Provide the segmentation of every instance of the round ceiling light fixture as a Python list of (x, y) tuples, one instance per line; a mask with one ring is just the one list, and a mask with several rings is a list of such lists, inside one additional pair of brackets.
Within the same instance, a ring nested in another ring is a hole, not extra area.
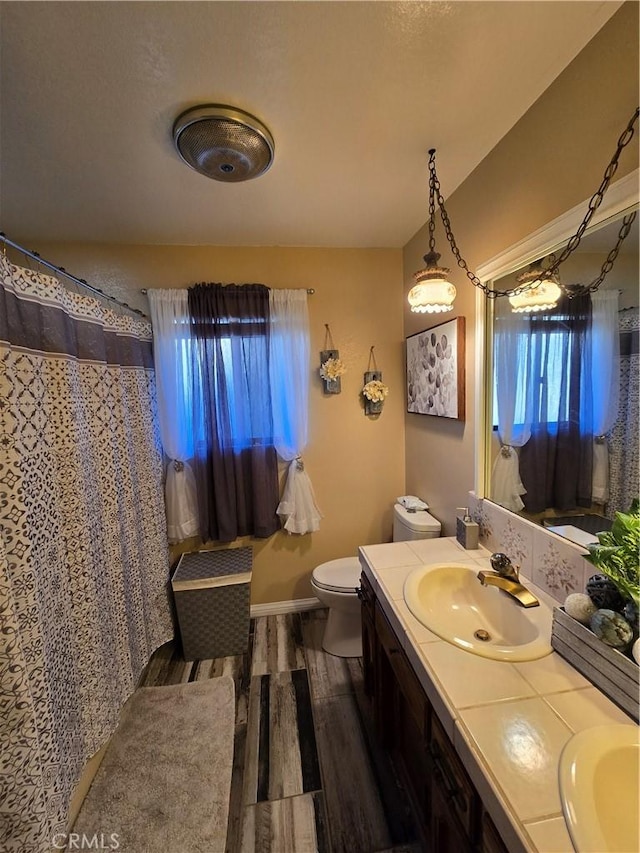
[(274, 152), (274, 140), (269, 130), (256, 117), (238, 108), (216, 104), (192, 107), (180, 114), (174, 122), (173, 131), (174, 144), (184, 162), (199, 173), (216, 180), (226, 182), (240, 182), (255, 178), (267, 171), (273, 162)]

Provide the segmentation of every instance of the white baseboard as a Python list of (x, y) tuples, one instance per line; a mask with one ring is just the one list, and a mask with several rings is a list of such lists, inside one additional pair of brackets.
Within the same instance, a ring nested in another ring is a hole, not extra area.
[(304, 611), (321, 608), (324, 606), (315, 596), (310, 598), (275, 602), (270, 602), (262, 604), (252, 605), (250, 609), (250, 617), (255, 618), (260, 616), (277, 615)]

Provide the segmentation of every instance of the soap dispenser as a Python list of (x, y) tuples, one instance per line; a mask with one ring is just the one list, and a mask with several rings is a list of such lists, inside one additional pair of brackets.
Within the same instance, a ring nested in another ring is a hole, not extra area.
[(466, 549), (475, 549), (479, 548), (479, 525), (473, 521), (469, 513), (468, 508), (458, 508), (456, 522), (456, 536), (457, 540), (462, 547)]

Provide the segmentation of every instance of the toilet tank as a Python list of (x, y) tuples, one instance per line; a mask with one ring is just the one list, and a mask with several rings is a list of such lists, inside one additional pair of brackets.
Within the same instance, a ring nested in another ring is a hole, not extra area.
[(397, 502), (394, 506), (393, 535), (393, 541), (396, 542), (434, 538), (439, 537), (441, 533), (441, 523), (425, 510), (420, 510), (416, 512), (410, 512)]

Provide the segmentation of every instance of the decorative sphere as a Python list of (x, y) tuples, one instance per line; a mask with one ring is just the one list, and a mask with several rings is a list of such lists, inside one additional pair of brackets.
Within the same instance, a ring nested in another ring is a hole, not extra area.
[(640, 638), (634, 642), (632, 649), (632, 655), (635, 661), (640, 664)]
[(616, 611), (621, 612), (624, 606), (624, 599), (611, 579), (603, 574), (596, 574), (591, 577), (587, 583), (586, 587), (586, 591), (592, 601), (598, 609), (610, 609)]
[(632, 599), (629, 599), (625, 605), (622, 613), (624, 617), (631, 626), (637, 636), (640, 630), (639, 619), (639, 614), (638, 607)]
[(633, 638), (633, 632), (630, 625), (620, 614), (608, 609), (600, 609), (595, 612), (590, 621), (590, 627), (594, 634), (606, 644), (614, 648), (623, 649), (629, 646)]
[(583, 593), (574, 593), (567, 596), (564, 603), (565, 610), (568, 615), (577, 621), (583, 624), (588, 625), (592, 616), (597, 610), (596, 606), (588, 595)]

